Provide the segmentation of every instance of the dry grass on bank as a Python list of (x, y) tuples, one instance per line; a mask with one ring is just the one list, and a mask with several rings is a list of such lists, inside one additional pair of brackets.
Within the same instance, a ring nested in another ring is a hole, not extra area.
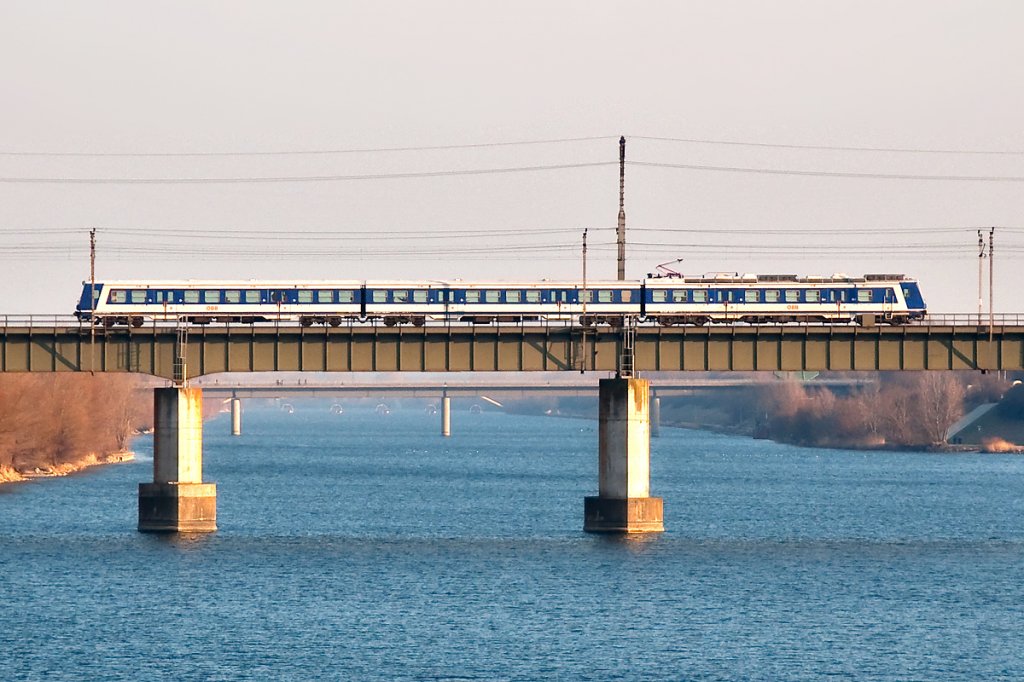
[(130, 375), (46, 374), (0, 374), (0, 481), (21, 480), (25, 473), (71, 471), (106, 461), (107, 453), (119, 453), (127, 450), (131, 437), (140, 429), (150, 426), (152, 419), (152, 400), (150, 392), (141, 390), (146, 384), (142, 377)]

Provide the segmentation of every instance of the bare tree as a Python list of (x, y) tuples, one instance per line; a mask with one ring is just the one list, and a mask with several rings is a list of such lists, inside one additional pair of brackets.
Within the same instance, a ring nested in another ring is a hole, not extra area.
[(942, 372), (922, 372), (918, 381), (918, 404), (922, 428), (930, 444), (946, 443), (949, 428), (962, 416), (966, 389), (960, 379), (952, 373)]

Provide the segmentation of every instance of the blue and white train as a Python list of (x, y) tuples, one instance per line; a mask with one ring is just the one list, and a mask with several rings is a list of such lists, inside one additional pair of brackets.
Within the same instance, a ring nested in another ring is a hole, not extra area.
[(388, 326), (453, 321), (480, 323), (550, 320), (575, 320), (584, 325), (621, 325), (626, 317), (663, 325), (701, 325), (709, 323), (903, 323), (924, 318), (927, 310), (917, 281), (902, 275), (884, 274), (852, 276), (735, 275), (722, 273), (697, 277), (659, 277), (630, 281), (556, 281), (510, 282), (420, 281), (353, 281), (108, 281), (85, 284), (75, 314), (82, 320), (106, 326), (123, 325), (141, 326), (148, 320), (182, 321), (194, 324), (218, 322), (251, 323), (283, 320), (337, 326), (347, 321), (380, 321)]

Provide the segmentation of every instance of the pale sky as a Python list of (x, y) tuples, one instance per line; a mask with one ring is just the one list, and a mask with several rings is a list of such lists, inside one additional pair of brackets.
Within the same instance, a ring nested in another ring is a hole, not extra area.
[[(899, 272), (917, 276), (932, 311), (973, 311), (977, 304), (977, 237), (972, 227), (999, 226), (996, 235), (996, 310), (1024, 311), (1016, 295), (1024, 280), (1024, 2), (975, 0), (619, 2), (21, 2), (6, 0), (0, 14), (0, 313), (71, 313), (87, 269), (87, 228), (99, 231), (98, 279), (161, 278), (351, 279), (562, 279), (579, 277), (581, 232), (590, 229), (589, 277), (615, 277), (614, 231), (618, 207), (617, 135), (627, 135), (630, 162), (872, 175), (986, 177), (980, 181), (747, 173), (635, 165), (627, 167), (628, 276), (638, 277), (680, 257), (685, 273), (720, 271), (809, 274)], [(369, 177), (376, 179), (184, 184), (86, 184), (12, 181), (22, 179)], [(289, 155), (173, 156), (184, 153), (319, 151), (468, 145), (572, 138), (599, 138), (555, 143), (435, 150)], [(924, 150), (916, 153), (658, 141), (647, 137), (809, 146)], [(602, 165), (482, 174), (379, 178), (391, 174), (598, 164)], [(992, 151), (1000, 154), (952, 154), (937, 150)]]

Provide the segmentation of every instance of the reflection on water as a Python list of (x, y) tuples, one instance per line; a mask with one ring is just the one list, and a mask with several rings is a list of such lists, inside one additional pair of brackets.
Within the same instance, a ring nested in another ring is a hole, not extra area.
[(1024, 649), (1017, 645), (1024, 590), (1024, 458), (1001, 455), (946, 456), (798, 449), (761, 441), (664, 428), (652, 445), (652, 494), (665, 498), (666, 534), (611, 536), (582, 533), (583, 497), (596, 493), (597, 434), (592, 422), (453, 412), (453, 437), (441, 438), (437, 416), (393, 406), (386, 418), (346, 404), (343, 417), (296, 403), (294, 413), (247, 408), (244, 438), (231, 438), (226, 416), (206, 424), (206, 480), (218, 483), (218, 533), (203, 535), (137, 534), (137, 484), (151, 478), (151, 439), (136, 442), (137, 461), (64, 478), (0, 488), (0, 568), (6, 679), (570, 679), (574, 680), (647, 679), (1011, 679), (1024, 677)]

